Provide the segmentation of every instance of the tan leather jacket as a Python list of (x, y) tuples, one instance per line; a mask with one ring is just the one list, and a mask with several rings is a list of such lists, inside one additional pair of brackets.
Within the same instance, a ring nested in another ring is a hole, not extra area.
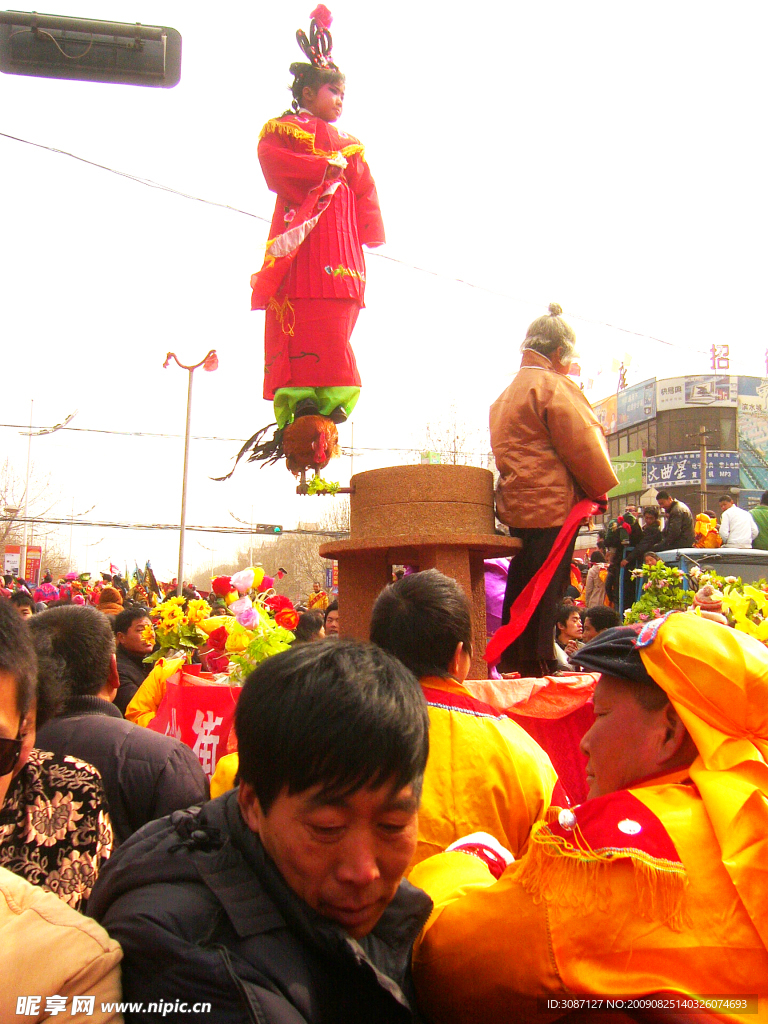
[[(69, 907), (57, 896), (36, 886), (0, 867), (0, 949), (2, 953), (0, 979), (0, 1021), (23, 1020), (30, 1023), (61, 1019), (74, 1024), (122, 1024), (123, 1016), (114, 1006), (121, 998), (120, 973), (121, 948), (100, 925)], [(77, 996), (93, 997), (93, 1009), (73, 1013), (73, 999)], [(57, 1013), (48, 998), (65, 1002), (65, 1013)], [(25, 997), (25, 1004), (19, 1009), (18, 997)], [(31, 1007), (26, 1004), (26, 997), (34, 998)]]
[(496, 509), (498, 518), (511, 528), (542, 528), (562, 525), (571, 509), (582, 497), (598, 498), (618, 483), (611, 466), (603, 431), (582, 391), (570, 378), (557, 372), (546, 357), (531, 350), (524, 352), (520, 370), (510, 385), (490, 408), (491, 445), (500, 475), (496, 489)]

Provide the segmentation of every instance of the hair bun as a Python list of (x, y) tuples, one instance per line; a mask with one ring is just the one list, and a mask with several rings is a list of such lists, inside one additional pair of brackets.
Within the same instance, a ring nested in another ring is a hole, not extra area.
[(551, 316), (561, 316), (563, 311), (561, 306), (556, 303), (550, 303), (548, 307), (548, 311)]

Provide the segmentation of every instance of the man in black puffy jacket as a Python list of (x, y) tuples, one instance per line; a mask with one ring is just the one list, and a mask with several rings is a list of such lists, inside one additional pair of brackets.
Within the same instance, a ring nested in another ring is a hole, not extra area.
[(428, 714), (419, 682), (396, 658), (370, 644), (335, 639), (300, 646), (272, 657), (257, 667), (245, 684), (236, 709), (240, 786), (192, 812), (179, 812), (147, 826), (111, 857), (87, 909), (123, 947), (123, 999), (142, 1006), (143, 1013), (125, 1013), (126, 1024), (211, 1024), (412, 1024), (418, 1020), (411, 982), (411, 947), (432, 909), (431, 899), (402, 879), (416, 846), (418, 800), (428, 753)]
[(117, 846), (147, 822), (209, 799), (209, 781), (192, 749), (178, 740), (125, 721), (113, 702), (119, 683), (114, 651), (114, 639), (109, 619), (95, 609), (79, 606), (66, 606), (50, 609), (29, 620), (41, 672), (58, 674), (65, 693), (64, 713), (50, 720), (37, 732), (36, 747), (62, 755), (71, 755), (91, 764), (100, 771), (106, 792)]

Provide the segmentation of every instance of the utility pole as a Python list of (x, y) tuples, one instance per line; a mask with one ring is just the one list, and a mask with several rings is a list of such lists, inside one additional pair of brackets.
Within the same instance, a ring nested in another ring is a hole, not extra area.
[(706, 473), (707, 459), (707, 431), (705, 426), (701, 425), (699, 429), (700, 465), (700, 473), (701, 483), (700, 487), (701, 501), (701, 506), (700, 511), (704, 513), (707, 509), (707, 477)]

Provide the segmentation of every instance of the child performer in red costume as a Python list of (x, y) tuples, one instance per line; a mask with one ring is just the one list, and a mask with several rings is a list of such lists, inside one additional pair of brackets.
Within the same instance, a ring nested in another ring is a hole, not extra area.
[(345, 78), (331, 59), (330, 12), (321, 4), (312, 13), (309, 40), (301, 29), (296, 36), (310, 63), (291, 64), (293, 109), (267, 123), (261, 131), (258, 154), (268, 187), (278, 195), (263, 267), (251, 279), (253, 309), (266, 309), (264, 398), (273, 400), (278, 435), (266, 444), (257, 445), (265, 431), (253, 436), (241, 453), (251, 446), (254, 458), (274, 460), (289, 451), (290, 425), (301, 417), (319, 415), (337, 424), (346, 421), (357, 401), (361, 382), (350, 341), (360, 308), (364, 305), (365, 269), (362, 245), (377, 246), (385, 241), (376, 189), (359, 140), (333, 127), (342, 112)]

